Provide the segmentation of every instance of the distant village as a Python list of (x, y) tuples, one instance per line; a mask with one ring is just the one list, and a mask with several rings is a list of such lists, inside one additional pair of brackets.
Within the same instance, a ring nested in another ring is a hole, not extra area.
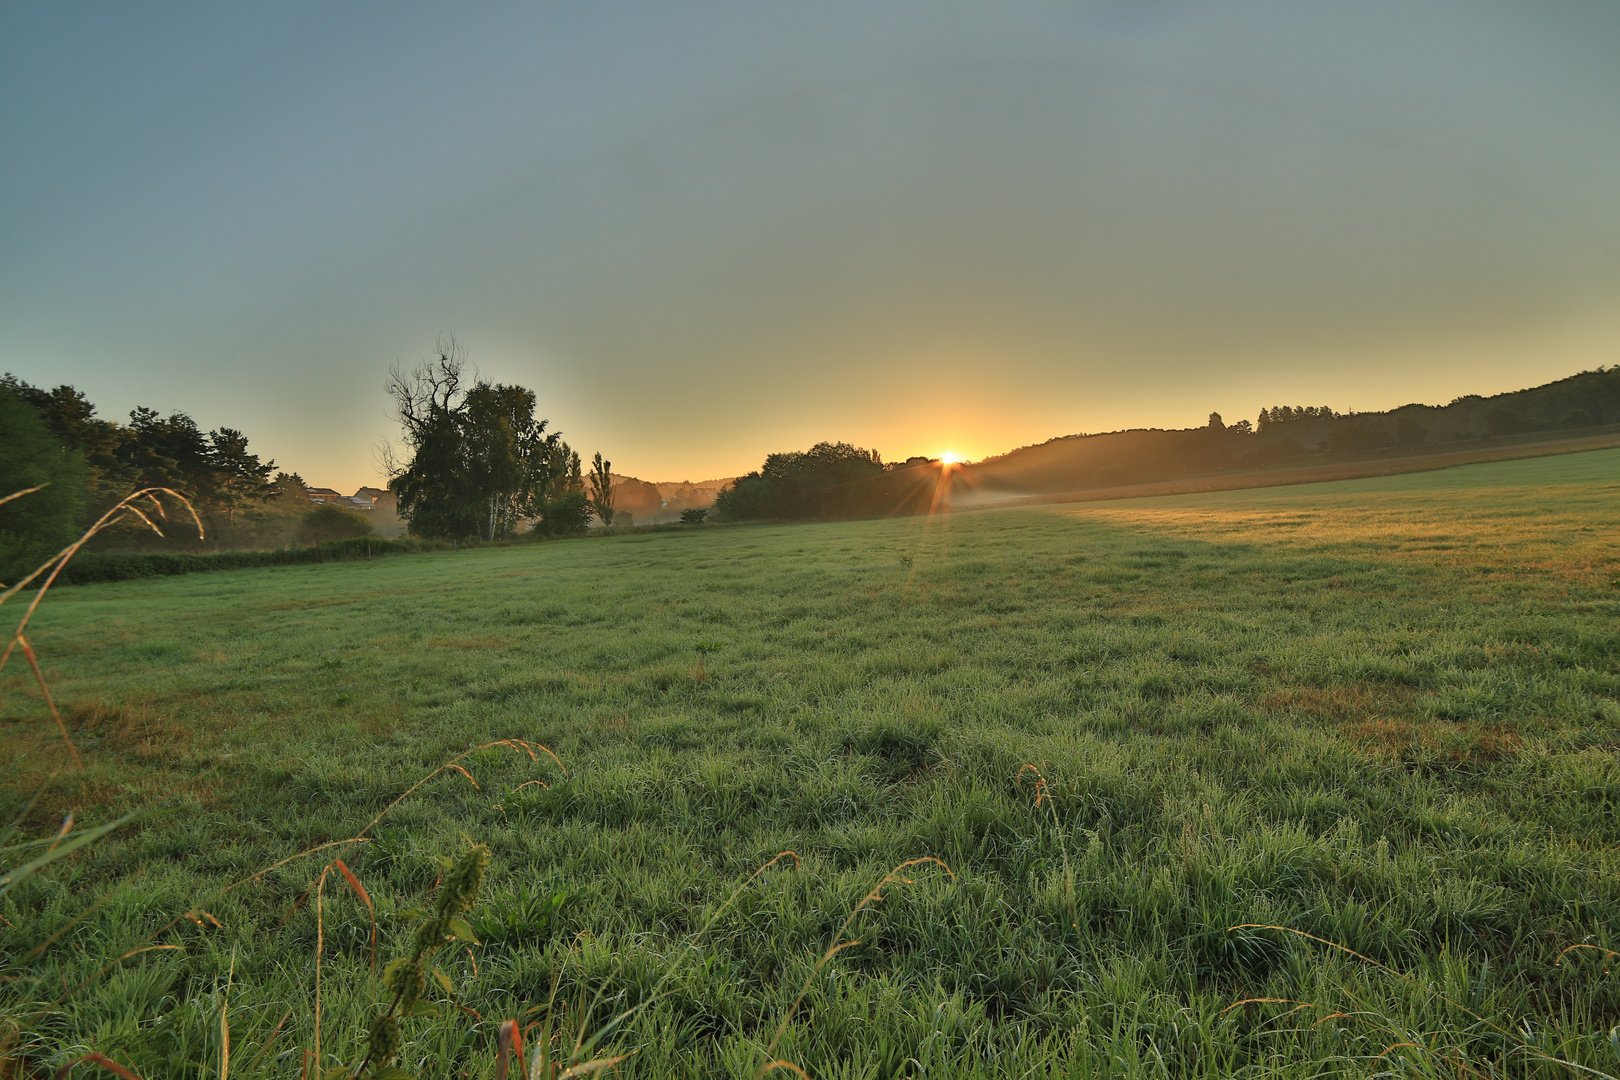
[(337, 505), (344, 508), (370, 512), (381, 510), (390, 513), (397, 512), (397, 496), (388, 490), (372, 487), (361, 487), (353, 496), (345, 496), (333, 489), (322, 487), (311, 487), (306, 489), (310, 502)]

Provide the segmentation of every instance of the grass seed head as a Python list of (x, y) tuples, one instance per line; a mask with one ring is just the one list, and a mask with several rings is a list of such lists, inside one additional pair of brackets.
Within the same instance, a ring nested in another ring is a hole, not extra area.
[(482, 878), (491, 858), (488, 845), (478, 844), (469, 848), (444, 877), (436, 905), (437, 911), (441, 916), (452, 918), (466, 912), (475, 900)]
[(408, 1013), (426, 990), (426, 974), (423, 962), (419, 956), (415, 955), (394, 960), (384, 969), (384, 987), (397, 998), (399, 1011)]
[(402, 1035), (398, 1022), (390, 1015), (383, 1015), (373, 1024), (368, 1037), (368, 1056), (370, 1061), (379, 1067), (391, 1064), (399, 1054), (402, 1044)]

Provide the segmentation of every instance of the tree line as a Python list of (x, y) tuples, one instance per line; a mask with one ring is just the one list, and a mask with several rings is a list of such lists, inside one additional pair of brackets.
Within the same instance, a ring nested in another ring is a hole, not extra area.
[(0, 392), (27, 405), (66, 456), (76, 462), (71, 471), (82, 478), (82, 512), (94, 517), (137, 488), (152, 486), (168, 487), (185, 492), (203, 513), (227, 517), (277, 494), (272, 478), (276, 463), (263, 461), (249, 450), (245, 434), (227, 426), (205, 432), (187, 413), (178, 410), (166, 416), (145, 406), (133, 409), (126, 424), (97, 418), (94, 405), (82, 391), (65, 384), (49, 390), (33, 386), (9, 373), (0, 377)]
[[(228, 528), (247, 512), (279, 495), (274, 478), (275, 462), (260, 460), (241, 431), (225, 426), (206, 432), (184, 411), (165, 415), (144, 406), (133, 409), (126, 424), (100, 419), (88, 396), (71, 385), (39, 388), (9, 373), (0, 377), (0, 475), (8, 489), (1, 494), (46, 484), (31, 495), (0, 505), (0, 580), (11, 581), (56, 551), (127, 494), (144, 487), (168, 487), (189, 497), (211, 532)], [(139, 533), (112, 531), (106, 540), (130, 542)]]

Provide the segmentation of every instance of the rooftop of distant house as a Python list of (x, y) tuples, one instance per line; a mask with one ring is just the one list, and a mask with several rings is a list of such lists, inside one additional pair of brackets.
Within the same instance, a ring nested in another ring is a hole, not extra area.
[(310, 487), (306, 489), (309, 500), (313, 502), (338, 505), (347, 508), (368, 511), (376, 509), (378, 502), (391, 494), (385, 489), (370, 487), (362, 487), (352, 496), (345, 496), (334, 489), (322, 487)]

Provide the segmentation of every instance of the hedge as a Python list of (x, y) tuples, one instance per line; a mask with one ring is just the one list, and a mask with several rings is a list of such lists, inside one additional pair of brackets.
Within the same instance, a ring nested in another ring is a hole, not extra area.
[(411, 538), (391, 539), (363, 537), (320, 542), (310, 547), (271, 550), (250, 550), (203, 553), (82, 551), (68, 563), (56, 580), (56, 584), (84, 584), (220, 570), (367, 559), (380, 556), (450, 549), (451, 545), (444, 542)]

